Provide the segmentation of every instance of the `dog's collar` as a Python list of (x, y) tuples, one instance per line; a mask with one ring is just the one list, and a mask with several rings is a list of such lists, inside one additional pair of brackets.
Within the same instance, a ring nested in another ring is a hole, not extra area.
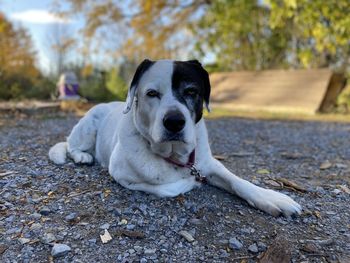
[(182, 163), (177, 160), (170, 158), (171, 157), (163, 158), (163, 159), (168, 162), (172, 164), (183, 168), (187, 168), (190, 169), (191, 173), (191, 175), (195, 176), (196, 181), (198, 181), (202, 183), (206, 183), (206, 177), (201, 174), (199, 170), (195, 167), (195, 150), (193, 150), (189, 156), (188, 162), (185, 164)]

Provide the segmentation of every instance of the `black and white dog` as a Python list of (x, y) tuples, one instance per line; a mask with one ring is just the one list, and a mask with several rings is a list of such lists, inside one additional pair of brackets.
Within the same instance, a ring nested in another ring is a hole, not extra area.
[(144, 60), (138, 67), (131, 83), (126, 103), (122, 102), (116, 102), (98, 105), (92, 108), (76, 125), (71, 132), (66, 142), (58, 143), (50, 149), (49, 156), (52, 161), (57, 164), (65, 163), (67, 155), (73, 159), (75, 163), (92, 163), (95, 158), (104, 167), (108, 168), (109, 172), (116, 181), (126, 188), (148, 192), (163, 197), (172, 197), (189, 191), (204, 181), (237, 195), (245, 200), (251, 205), (275, 216), (282, 214), (289, 216), (301, 213), (301, 206), (286, 195), (267, 189), (262, 188), (238, 177), (232, 173), (213, 157), (210, 149), (205, 123), (202, 117), (203, 105), (209, 106), (210, 86), (208, 74), (198, 61), (178, 61), (164, 60), (156, 61)]

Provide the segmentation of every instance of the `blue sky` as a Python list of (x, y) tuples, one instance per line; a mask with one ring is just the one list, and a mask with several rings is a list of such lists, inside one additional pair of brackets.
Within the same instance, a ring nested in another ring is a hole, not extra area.
[(50, 32), (55, 25), (59, 25), (64, 28), (66, 26), (75, 34), (83, 25), (82, 19), (68, 20), (64, 20), (56, 16), (50, 11), (52, 8), (52, 0), (38, 0), (34, 1), (26, 0), (0, 0), (0, 9), (6, 16), (9, 20), (18, 25), (18, 24), (28, 29), (32, 37), (38, 56), (38, 62), (43, 71), (48, 72), (50, 66), (48, 50), (50, 46), (49, 42)]

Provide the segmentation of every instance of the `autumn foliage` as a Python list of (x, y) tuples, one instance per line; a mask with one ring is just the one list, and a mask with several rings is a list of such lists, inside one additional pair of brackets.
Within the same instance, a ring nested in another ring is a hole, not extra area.
[(50, 84), (45, 82), (35, 64), (35, 53), (33, 48), (31, 39), (27, 31), (20, 27), (16, 27), (11, 24), (1, 12), (0, 15), (0, 99), (5, 99), (5, 100), (17, 98), (32, 97), (48, 98), (50, 91)]

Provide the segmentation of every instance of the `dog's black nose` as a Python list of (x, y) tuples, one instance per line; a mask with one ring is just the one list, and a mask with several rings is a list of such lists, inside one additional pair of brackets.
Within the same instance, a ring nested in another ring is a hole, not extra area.
[(182, 130), (184, 128), (185, 124), (185, 118), (182, 113), (178, 112), (170, 112), (166, 114), (163, 120), (163, 124), (166, 129), (171, 132), (178, 132)]

